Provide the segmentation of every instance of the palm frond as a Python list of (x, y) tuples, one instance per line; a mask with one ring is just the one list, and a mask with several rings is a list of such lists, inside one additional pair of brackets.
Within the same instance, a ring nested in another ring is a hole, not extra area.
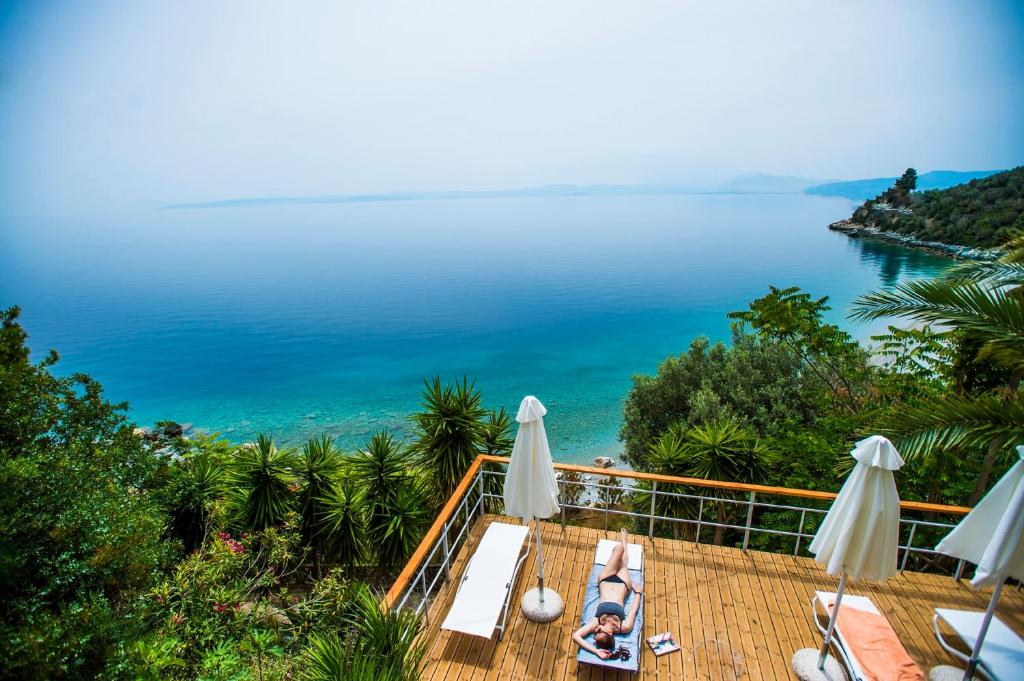
[(902, 455), (910, 459), (956, 448), (966, 449), (984, 446), (998, 437), (1002, 437), (1008, 452), (1012, 446), (1024, 442), (1024, 398), (1016, 394), (1009, 395), (992, 392), (974, 396), (950, 396), (932, 399), (894, 412), (881, 423), (881, 432), (894, 436)]
[(902, 283), (892, 288), (867, 294), (854, 301), (854, 319), (871, 320), (887, 317), (901, 317), (920, 322), (944, 325), (979, 334), (986, 340), (981, 354), (1012, 367), (1024, 366), (1024, 301), (1019, 296), (1009, 295), (1007, 290), (988, 286), (971, 281), (919, 280)]

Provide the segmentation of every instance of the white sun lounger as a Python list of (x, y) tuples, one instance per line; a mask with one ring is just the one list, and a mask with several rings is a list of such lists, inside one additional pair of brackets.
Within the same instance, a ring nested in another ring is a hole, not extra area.
[[(851, 632), (843, 632), (842, 627), (837, 623), (833, 632), (832, 640), (839, 653), (839, 659), (847, 669), (853, 681), (862, 681), (868, 677), (860, 660), (856, 659), (849, 646), (846, 638)], [(812, 601), (812, 620), (823, 636), (828, 632), (819, 619), (817, 606), (821, 607), (826, 625), (830, 615), (827, 604), (834, 602), (837, 593), (818, 591)], [(882, 616), (881, 612), (877, 609), (870, 599), (866, 597), (844, 594), (841, 603), (840, 612), (848, 608), (854, 608), (877, 615)], [(874, 670), (878, 672), (887, 670)]]
[(503, 636), (508, 614), (508, 603), (517, 577), (524, 561), (529, 552), (529, 545), (526, 541), (529, 534), (529, 526), (492, 522), (488, 527), (463, 573), (455, 597), (441, 628), (490, 639), (497, 628), (500, 640)]
[[(988, 631), (981, 648), (978, 669), (992, 681), (1011, 681), (1024, 678), (1024, 641), (996, 616), (993, 616)], [(933, 624), (935, 635), (940, 645), (948, 652), (966, 665), (969, 661), (969, 657), (946, 642), (941, 633), (940, 622), (946, 624), (963, 642), (969, 651), (973, 650), (985, 613), (981, 611), (965, 611), (937, 608), (933, 617)]]

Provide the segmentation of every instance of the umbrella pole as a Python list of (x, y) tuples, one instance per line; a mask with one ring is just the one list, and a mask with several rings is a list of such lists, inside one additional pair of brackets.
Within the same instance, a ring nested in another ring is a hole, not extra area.
[(543, 570), (542, 547), (540, 522), (539, 518), (535, 518), (537, 543), (537, 570), (538, 578), (539, 600), (542, 605), (544, 601), (544, 585)]
[(833, 607), (828, 626), (824, 639), (823, 645), (820, 651), (818, 663), (818, 669), (823, 671), (829, 645), (831, 640), (842, 598), (846, 584), (848, 574), (844, 569), (837, 592), (835, 603)]
[(963, 681), (968, 681), (973, 678), (976, 669), (980, 658), (980, 652), (988, 629), (994, 614), (999, 597), (1006, 578), (1004, 574), (996, 583), (988, 608), (983, 619), (982, 624), (968, 663), (967, 669), (963, 677)]

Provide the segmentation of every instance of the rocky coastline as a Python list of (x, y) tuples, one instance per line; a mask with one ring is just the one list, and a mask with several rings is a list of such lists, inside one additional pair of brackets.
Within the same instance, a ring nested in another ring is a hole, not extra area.
[(906, 247), (927, 251), (939, 255), (956, 259), (979, 261), (995, 261), (1001, 253), (998, 249), (988, 249), (957, 245), (934, 241), (928, 241), (862, 224), (847, 219), (838, 221), (827, 225), (830, 230), (837, 231), (854, 238), (871, 238), (878, 239)]

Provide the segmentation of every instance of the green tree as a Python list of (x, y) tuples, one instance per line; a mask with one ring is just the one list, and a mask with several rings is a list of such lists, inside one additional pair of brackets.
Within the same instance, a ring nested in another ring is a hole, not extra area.
[(261, 530), (280, 523), (292, 508), (295, 458), (291, 450), (277, 448), (270, 436), (259, 434), (256, 443), (240, 448), (233, 459), (228, 476), (229, 490), (228, 497), (236, 514), (239, 527), (250, 530)]
[(916, 189), (917, 177), (918, 176), (917, 171), (913, 168), (908, 168), (895, 183), (895, 189), (903, 195), (907, 195)]
[(1024, 297), (1019, 293), (1020, 266), (1024, 261), (1024, 237), (1017, 236), (999, 262), (955, 269), (945, 277), (907, 282), (863, 296), (854, 302), (854, 318), (869, 319), (896, 316), (912, 321), (938, 325), (956, 330), (965, 343), (960, 349), (974, 355), (965, 357), (967, 361), (987, 360), (1006, 369), (1007, 382), (999, 388), (966, 392), (962, 384), (946, 394), (928, 398), (894, 411), (880, 420), (882, 428), (900, 438), (898, 444), (906, 457), (928, 456), (940, 452), (968, 452), (985, 449), (984, 460), (971, 500), (976, 503), (985, 489), (1000, 455), (1012, 458), (1012, 447), (1024, 439), (1024, 405), (1018, 388), (1024, 375)]
[(37, 679), (93, 678), (112, 663), (111, 651), (141, 637), (136, 599), (180, 550), (179, 544), (162, 540), (169, 520), (162, 510), (162, 494), (167, 464), (147, 449), (124, 417), (125, 405), (108, 403), (99, 384), (81, 373), (63, 379), (50, 373), (59, 356), (51, 351), (38, 363), (30, 362), (26, 331), (18, 324), (19, 309), (14, 307), (0, 313), (0, 485), (4, 490), (0, 502), (0, 600), (5, 605), (0, 611), (0, 678)]
[(380, 563), (386, 567), (394, 566), (407, 558), (421, 538), (431, 514), (428, 489), (415, 465), (414, 455), (385, 430), (373, 435), (367, 447), (348, 459), (347, 464), (353, 480), (361, 489), (367, 507), (366, 516), (367, 540), (376, 551)]
[(421, 465), (431, 476), (437, 505), (443, 504), (456, 488), (473, 461), (480, 452), (483, 442), (484, 427), (481, 421), (489, 414), (483, 406), (480, 392), (464, 378), (461, 383), (442, 384), (439, 377), (435, 377), (432, 382), (426, 382), (423, 394), (422, 411), (413, 415), (414, 439), (411, 448)]
[(224, 494), (225, 470), (211, 455), (201, 454), (183, 460), (177, 465), (170, 468), (171, 486), (171, 529), (174, 535), (181, 540), (186, 554), (195, 551), (203, 543), (211, 528), (211, 508), (216, 499)]
[[(679, 424), (673, 424), (651, 449), (651, 460), (658, 472), (667, 475), (725, 481), (750, 483), (760, 481), (768, 465), (768, 451), (753, 429), (728, 418), (686, 428)], [(721, 545), (725, 530), (722, 525), (727, 524), (732, 516), (728, 503), (719, 499), (716, 503), (718, 525), (714, 534), (714, 542)], [(727, 499), (731, 494), (716, 489), (715, 495)]]
[(649, 449), (673, 422), (682, 422), (685, 426), (726, 418), (742, 420), (763, 435), (771, 434), (789, 422), (810, 423), (818, 406), (804, 395), (808, 382), (801, 372), (801, 358), (790, 347), (767, 338), (760, 338), (737, 325), (733, 329), (732, 343), (710, 345), (706, 338), (698, 337), (692, 341), (687, 352), (666, 359), (659, 367), (656, 376), (634, 375), (632, 388), (626, 399), (619, 437), (625, 444), (624, 459), (636, 470), (650, 470)]
[(315, 574), (318, 578), (323, 576), (321, 562), (326, 539), (326, 510), (322, 501), (342, 469), (342, 459), (332, 440), (325, 435), (306, 441), (297, 459), (295, 468), (301, 487), (299, 491), (299, 511), (301, 520), (300, 529), (304, 542), (310, 549), (313, 557)]
[(771, 286), (769, 294), (750, 303), (747, 310), (728, 313), (728, 317), (747, 324), (762, 337), (785, 345), (799, 357), (805, 369), (830, 391), (836, 403), (856, 412), (865, 396), (868, 374), (868, 355), (850, 335), (835, 325), (824, 322), (823, 314), (831, 309), (827, 304), (828, 298), (812, 299), (810, 295), (796, 287), (781, 289)]
[(326, 538), (326, 550), (331, 559), (348, 568), (359, 562), (366, 554), (366, 517), (364, 496), (348, 475), (344, 476), (333, 484), (319, 502), (323, 510), (323, 521)]

